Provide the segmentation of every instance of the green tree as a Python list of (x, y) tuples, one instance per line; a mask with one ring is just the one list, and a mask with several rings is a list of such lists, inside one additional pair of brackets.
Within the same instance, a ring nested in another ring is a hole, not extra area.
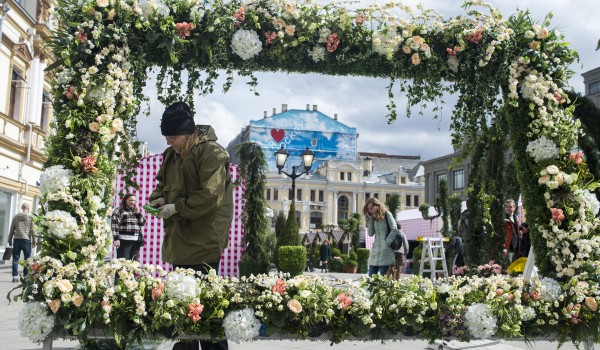
[(338, 221), (338, 225), (344, 232), (344, 233), (348, 234), (351, 240), (351, 246), (354, 250), (358, 249), (358, 245), (359, 241), (360, 231), (361, 215), (358, 213), (353, 213), (348, 220), (342, 219)]
[(279, 237), (283, 231), (285, 224), (286, 218), (284, 212), (282, 211), (284, 210), (280, 211), (279, 212), (276, 219), (275, 228), (275, 233), (276, 237)]
[(267, 205), (265, 196), (266, 186), (266, 173), (268, 169), (268, 165), (262, 148), (257, 143), (251, 142), (244, 142), (239, 145), (235, 153), (239, 158), (239, 165), (240, 177), (243, 181), (245, 185), (245, 191), (244, 195), (245, 203), (245, 208), (242, 217), (242, 221), (244, 225), (244, 231), (243, 242), (245, 246), (245, 250), (241, 260), (244, 261), (251, 261), (268, 263), (270, 260), (270, 253), (268, 247), (268, 236), (271, 235), (270, 224), (271, 221), (267, 215)]
[(396, 213), (400, 207), (400, 194), (396, 193), (391, 193), (387, 200), (385, 204), (388, 208), (391, 213), (395, 216)]
[[(277, 255), (280, 247), (285, 246), (300, 246), (301, 244), (298, 225), (295, 213), (295, 202), (296, 201), (292, 200), (286, 221), (282, 231), (277, 239), (277, 247), (275, 254)], [(275, 261), (279, 261), (279, 259), (276, 255)]]

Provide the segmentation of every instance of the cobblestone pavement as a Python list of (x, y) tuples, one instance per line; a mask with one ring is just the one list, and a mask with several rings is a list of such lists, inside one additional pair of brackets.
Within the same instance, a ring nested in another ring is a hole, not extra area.
[[(441, 340), (431, 345), (424, 341), (410, 339), (401, 341), (390, 341), (383, 343), (376, 341), (369, 342), (355, 341), (348, 341), (331, 346), (328, 341), (292, 340), (261, 340), (245, 343), (237, 344), (230, 342), (229, 349), (234, 350), (265, 350), (269, 349), (286, 350), (334, 350), (338, 349), (363, 350), (377, 349), (384, 350), (421, 350), (425, 349), (442, 350), (514, 350), (522, 349), (541, 350), (557, 349), (558, 344), (546, 341), (538, 341), (529, 345), (520, 341), (477, 340), (466, 343), (453, 341), (443, 345)], [(2, 315), (0, 319), (0, 350), (24, 350), (43, 349), (42, 344), (37, 344), (21, 336), (18, 327), (19, 313), (23, 306), (22, 302), (9, 302), (6, 296), (19, 283), (11, 283), (11, 276), (10, 265), (6, 261), (0, 268), (0, 311)], [(167, 350), (172, 348), (173, 342), (169, 341), (148, 343), (143, 346), (132, 346), (127, 349), (146, 350)], [(53, 341), (53, 350), (76, 350), (81, 348), (76, 340), (58, 340)], [(306, 274), (318, 274), (332, 278), (351, 279), (360, 278), (358, 274), (319, 273), (314, 272)], [(572, 344), (565, 344), (560, 349), (569, 350), (577, 349)]]

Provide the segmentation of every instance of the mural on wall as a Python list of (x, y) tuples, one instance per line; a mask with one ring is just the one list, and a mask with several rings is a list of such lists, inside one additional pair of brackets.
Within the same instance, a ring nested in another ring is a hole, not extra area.
[(301, 155), (308, 146), (315, 154), (314, 170), (320, 161), (335, 159), (351, 161), (355, 160), (357, 152), (357, 137), (356, 128), (351, 128), (337, 121), (318, 111), (290, 110), (268, 118), (250, 122), (249, 131), (249, 140), (260, 144), (265, 152), (270, 171), (277, 171), (274, 153), (283, 146), (290, 155), (285, 168), (289, 170), (292, 166), (301, 164)]

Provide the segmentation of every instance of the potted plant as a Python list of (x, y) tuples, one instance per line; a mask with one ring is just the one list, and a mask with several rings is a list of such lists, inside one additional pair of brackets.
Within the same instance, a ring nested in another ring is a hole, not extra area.
[(356, 273), (358, 268), (357, 254), (353, 251), (351, 250), (348, 255), (348, 256), (344, 261), (344, 272), (349, 273)]
[(269, 236), (272, 234), (270, 228), (270, 220), (267, 214), (267, 206), (264, 194), (266, 190), (266, 174), (268, 169), (268, 165), (264, 153), (261, 148), (257, 143), (249, 142), (244, 142), (239, 145), (236, 151), (236, 155), (239, 159), (239, 167), (240, 177), (238, 181), (242, 180), (246, 187), (244, 196), (245, 204), (245, 209), (242, 217), (242, 221), (244, 225), (244, 233), (243, 242), (245, 249), (243, 254), (238, 264), (240, 276), (247, 276), (255, 274), (267, 273), (270, 265)]
[(356, 252), (358, 259), (358, 272), (364, 274), (368, 272), (368, 260), (370, 256), (370, 250), (366, 248), (357, 248)]

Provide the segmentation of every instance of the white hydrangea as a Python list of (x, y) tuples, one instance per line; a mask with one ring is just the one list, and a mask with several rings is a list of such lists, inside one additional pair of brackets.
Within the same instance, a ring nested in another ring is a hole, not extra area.
[(595, 217), (598, 213), (600, 209), (600, 203), (595, 195), (586, 189), (584, 190), (579, 190), (575, 192), (575, 194), (582, 205), (585, 206), (586, 210), (592, 214)]
[(58, 165), (49, 167), (41, 174), (40, 179), (40, 183), (39, 188), (42, 193), (56, 192), (59, 188), (68, 187), (70, 182), (70, 178), (73, 176), (73, 172), (69, 169), (65, 169), (62, 165)]
[(227, 314), (227, 315), (223, 320), (223, 325), (225, 333), (227, 339), (239, 344), (242, 341), (250, 341), (255, 337), (259, 335), (261, 324), (255, 315), (255, 311), (251, 308), (244, 308), (246, 309), (233, 311)]
[(259, 54), (262, 50), (262, 44), (257, 33), (255, 31), (247, 30), (242, 30), (237, 31), (233, 36), (232, 40), (231, 45), (233, 52), (244, 60), (247, 60)]
[(76, 219), (69, 213), (65, 211), (61, 210), (54, 210), (45, 214), (41, 222), (41, 225), (46, 227), (49, 233), (59, 238), (65, 238), (72, 235), (77, 239), (81, 238), (81, 234), (79, 231), (78, 225)]
[(562, 289), (559, 283), (555, 280), (551, 278), (545, 277), (540, 280), (541, 286), (541, 298), (546, 301), (551, 302), (557, 301), (562, 293)]
[(528, 143), (526, 150), (529, 155), (537, 162), (545, 160), (553, 159), (557, 159), (559, 155), (558, 149), (556, 145), (553, 141), (549, 139), (544, 136)]
[(477, 304), (473, 304), (468, 307), (465, 316), (465, 322), (471, 334), (477, 338), (489, 338), (495, 334), (497, 329), (497, 321), (489, 305), (479, 303)]
[(47, 306), (43, 303), (35, 302), (26, 303), (19, 315), (19, 327), (21, 336), (26, 337), (35, 342), (41, 342), (45, 340), (49, 333), (53, 330), (55, 323), (55, 316), (50, 314)]
[(315, 46), (312, 50), (307, 51), (310, 58), (316, 63), (324, 60), (326, 52), (324, 47), (319, 46)]
[(536, 316), (535, 308), (534, 310), (532, 307), (527, 306), (523, 308), (522, 316), (522, 320), (525, 321), (529, 321), (535, 318)]
[(172, 272), (167, 276), (165, 284), (165, 292), (166, 296), (170, 299), (179, 300), (190, 300), (197, 297), (198, 294), (200, 294), (200, 290), (197, 284), (197, 281), (195, 277), (183, 272)]

